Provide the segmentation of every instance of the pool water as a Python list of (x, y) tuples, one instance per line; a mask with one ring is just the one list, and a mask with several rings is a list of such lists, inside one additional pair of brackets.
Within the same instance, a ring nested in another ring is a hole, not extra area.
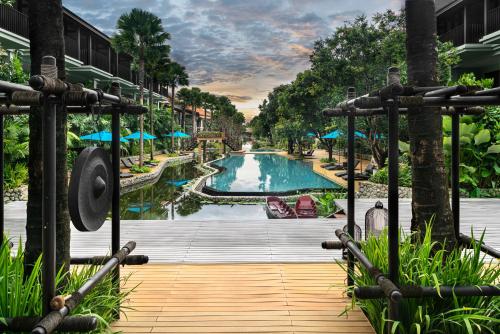
[[(264, 206), (262, 205), (230, 205), (208, 204), (203, 203), (193, 197), (185, 196), (180, 199), (182, 192), (180, 187), (187, 182), (201, 176), (201, 172), (195, 168), (194, 164), (189, 163), (173, 167), (169, 167), (164, 170), (162, 175), (156, 183), (122, 195), (120, 200), (121, 208), (121, 219), (126, 220), (207, 220), (234, 219), (267, 219)], [(177, 200), (175, 204), (173, 202)]]
[(284, 192), (308, 189), (337, 189), (341, 188), (339, 185), (313, 172), (311, 165), (306, 162), (298, 160), (291, 160), (285, 157), (274, 154), (246, 154), (242, 155), (231, 155), (215, 162), (216, 165), (225, 168), (225, 170), (207, 179), (206, 185), (216, 190), (226, 192)]
[(156, 183), (122, 195), (120, 200), (121, 214), (121, 219), (167, 219), (172, 216), (171, 209), (171, 203), (182, 194), (181, 186), (194, 179), (201, 176), (201, 172), (197, 169), (193, 163), (190, 163), (166, 168)]

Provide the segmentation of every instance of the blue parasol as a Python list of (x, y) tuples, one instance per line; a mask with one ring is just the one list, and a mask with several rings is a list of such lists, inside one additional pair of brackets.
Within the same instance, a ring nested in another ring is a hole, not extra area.
[[(106, 131), (101, 131), (99, 132), (86, 135), (80, 137), (81, 140), (98, 141), (107, 142), (111, 142), (112, 140), (112, 135), (110, 132)], [(128, 143), (128, 140), (125, 139), (121, 137), (120, 142), (124, 143)]]
[[(138, 131), (124, 137), (125, 139), (132, 140), (139, 140), (140, 138), (140, 132)], [(157, 137), (146, 132), (143, 132), (143, 139), (146, 140), (152, 140), (157, 138)]]

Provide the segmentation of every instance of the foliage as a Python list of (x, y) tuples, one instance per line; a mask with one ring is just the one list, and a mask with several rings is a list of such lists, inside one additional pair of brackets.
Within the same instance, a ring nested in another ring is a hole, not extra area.
[(147, 173), (151, 172), (151, 168), (147, 166), (143, 166), (141, 167), (138, 165), (134, 165), (130, 168), (130, 172), (133, 173), (141, 174), (143, 173)]
[[(348, 87), (355, 87), (358, 95), (366, 94), (385, 85), (387, 68), (394, 65), (401, 69), (403, 84), (406, 80), (406, 40), (404, 12), (388, 11), (376, 14), (371, 18), (359, 16), (337, 28), (332, 35), (316, 41), (310, 59), (310, 68), (299, 74), (292, 83), (276, 87), (268, 96), (259, 107), (261, 113), (250, 122), (255, 138), (267, 138), (272, 142), (286, 142), (293, 145), (302, 145), (307, 132), (313, 132), (318, 139), (328, 132), (338, 129), (346, 133), (346, 120), (342, 118), (326, 119), (321, 111), (325, 108), (331, 108), (344, 99)], [(369, 149), (380, 169), (384, 166), (387, 155), (387, 136), (374, 135), (387, 133), (387, 121), (385, 117), (367, 117), (356, 120), (356, 128), (367, 134), (367, 140), (360, 142), (359, 150)], [(439, 58), (438, 73), (440, 83), (447, 84), (451, 77), (451, 68), (459, 62), (456, 50), (451, 43), (438, 43), (438, 54)], [(406, 117), (401, 117), (400, 135), (403, 140), (407, 140), (408, 136)], [(331, 140), (320, 139), (321, 144), (331, 152), (335, 143)]]
[[(412, 171), (408, 161), (407, 155), (402, 155), (399, 165), (399, 186), (406, 187), (412, 187)], [(376, 183), (383, 184), (388, 184), (388, 166), (385, 166), (377, 171), (377, 172), (370, 177), (369, 181)]]
[[(449, 252), (441, 245), (431, 241), (432, 229), (429, 225), (421, 242), (414, 243), (411, 236), (402, 234), (402, 241), (400, 245), (400, 286), (428, 286), (435, 287), (439, 291), (439, 286), (496, 285), (500, 278), (500, 272), (498, 264), (486, 261), (480, 250), (480, 243), (475, 243), (472, 250), (464, 252), (459, 248)], [(455, 297), (449, 298), (427, 298), (405, 299), (401, 302), (401, 322), (396, 324), (403, 334), (432, 333), (452, 333), (456, 334), (491, 333), (498, 333), (500, 329), (500, 297)], [(366, 242), (362, 242), (363, 252), (373, 264), (383, 272), (388, 272), (388, 239), (386, 230), (379, 238), (370, 236)], [(387, 317), (387, 300), (383, 299), (361, 300), (353, 299), (353, 306), (357, 303), (367, 315), (377, 333), (383, 333)], [(354, 276), (355, 286), (377, 285), (371, 275), (363, 266), (356, 262), (357, 269)]]
[(22, 66), (22, 62), (17, 51), (9, 55), (5, 50), (0, 47), (0, 80), (9, 81), (16, 83), (26, 83), (29, 78), (28, 74), (25, 72)]
[(333, 159), (325, 158), (321, 158), (320, 161), (322, 163), (334, 163), (338, 161), (333, 157), (331, 158)]
[(16, 0), (0, 0), (0, 4), (11, 6), (13, 6), (15, 4)]
[(22, 163), (17, 163), (13, 164), (6, 164), (4, 170), (4, 187), (7, 189), (12, 189), (17, 188), (27, 183), (28, 179), (28, 169), (26, 165)]
[(335, 199), (342, 199), (346, 197), (345, 193), (337, 192), (328, 192), (324, 194), (315, 198), (316, 206), (317, 204), (318, 215), (322, 217), (326, 217), (336, 212), (338, 208), (335, 203)]
[[(33, 270), (29, 276), (25, 278), (24, 265), (24, 253), (20, 245), (15, 255), (11, 257), (11, 250), (5, 237), (0, 250), (0, 291), (0, 323), (3, 318), (23, 316), (36, 316), (42, 314), (42, 270), (41, 257), (35, 262)], [(124, 302), (132, 290), (117, 293), (113, 287), (112, 276), (108, 274), (86, 297), (76, 309), (72, 311), (72, 315), (94, 315), (98, 320), (98, 328), (95, 333), (107, 332), (117, 310), (120, 304)], [(61, 295), (69, 295), (75, 291), (97, 272), (100, 266), (87, 266), (73, 270), (65, 276), (60, 272), (56, 278), (57, 288)]]
[[(460, 119), (460, 182), (461, 186), (469, 191), (471, 196), (479, 196), (481, 193), (479, 188), (491, 188), (495, 189), (500, 183), (500, 107), (487, 107), (484, 116), (462, 116)], [(451, 117), (443, 117), (444, 147), (448, 166), (450, 166), (451, 148)], [(490, 88), (494, 82), (490, 79), (477, 79), (473, 74), (469, 73), (462, 76), (457, 83), (472, 86), (478, 86), (482, 88)]]
[(172, 153), (167, 153), (166, 156), (170, 158), (177, 157), (179, 156), (179, 154), (175, 152), (170, 152)]

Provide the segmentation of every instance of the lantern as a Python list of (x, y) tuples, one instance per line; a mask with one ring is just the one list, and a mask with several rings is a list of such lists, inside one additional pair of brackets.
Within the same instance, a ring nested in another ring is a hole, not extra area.
[[(359, 225), (355, 224), (354, 229), (354, 235), (353, 237), (354, 241), (360, 241), (362, 237), (362, 231)], [(342, 258), (347, 261), (347, 257), (348, 251), (346, 248), (343, 248), (342, 254)], [(346, 224), (343, 228), (344, 233), (350, 234), (348, 232), (348, 227)]]
[(381, 233), (388, 225), (388, 210), (383, 207), (383, 202), (377, 201), (374, 207), (368, 210), (365, 216), (365, 239), (367, 239), (369, 235), (374, 235), (372, 236), (378, 237)]

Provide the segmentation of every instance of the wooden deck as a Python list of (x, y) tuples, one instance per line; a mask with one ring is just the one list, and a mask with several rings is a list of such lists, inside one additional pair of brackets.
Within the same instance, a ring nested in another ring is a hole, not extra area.
[(203, 265), (171, 264), (169, 265), (151, 265), (123, 269), (124, 274), (133, 272), (126, 286), (130, 288), (140, 284), (131, 295), (129, 301), (125, 306), (132, 307), (122, 319), (114, 324), (113, 330), (125, 333), (349, 333), (375, 333), (364, 315), (359, 309), (349, 312), (348, 316), (340, 315), (351, 302), (343, 295), (345, 274), (337, 264), (223, 264)]
[[(133, 239), (138, 243), (134, 254), (149, 255), (151, 263), (291, 263), (331, 262), (342, 257), (339, 250), (328, 251), (321, 249), (321, 242), (328, 239), (337, 240), (333, 231), (346, 225), (346, 220), (325, 219), (317, 220), (251, 220), (240, 218), (194, 221), (122, 221), (121, 244)], [(463, 199), (461, 203), (461, 228), (464, 234), (469, 234), (473, 226), (475, 236), (479, 237), (485, 228), (487, 232), (485, 242), (495, 248), (500, 248), (500, 225), (498, 217), (500, 210), (500, 199)], [(99, 231), (90, 233), (79, 232), (72, 228), (71, 243), (71, 256), (94, 256), (107, 254), (110, 250), (111, 225), (107, 221)], [(25, 202), (8, 203), (5, 208), (6, 230), (16, 247), (20, 236), (24, 241), (26, 208)], [(356, 222), (364, 230), (364, 213), (375, 204), (376, 199), (358, 199), (356, 203)], [(399, 209), (401, 226), (405, 230), (409, 231), (411, 216), (410, 199), (401, 199)], [(340, 200), (342, 206), (347, 207), (346, 200)]]

